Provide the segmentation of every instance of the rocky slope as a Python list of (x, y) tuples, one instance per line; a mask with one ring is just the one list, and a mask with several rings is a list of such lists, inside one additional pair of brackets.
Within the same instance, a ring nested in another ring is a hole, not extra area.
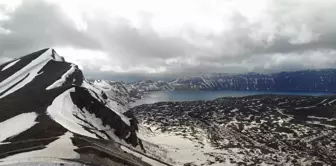
[(324, 70), (310, 70), (291, 72), (284, 72), (266, 75), (267, 74), (261, 74), (255, 73), (231, 75), (227, 74), (207, 74), (200, 76), (187, 77), (179, 78), (175, 80), (169, 82), (159, 81), (140, 81), (129, 85), (136, 87), (145, 91), (170, 90), (222, 90), (267, 91), (301, 91), (306, 92), (310, 91), (321, 92), (336, 92), (336, 69), (326, 69)]
[(172, 86), (169, 82), (160, 81), (144, 80), (145, 81), (141, 81), (129, 84), (126, 86), (133, 88), (133, 89), (137, 89), (141, 92), (155, 91), (159, 91), (174, 90)]
[(0, 165), (14, 164), (15, 165), (57, 164), (64, 165), (137, 165), (142, 166), (154, 161), (149, 160), (145, 162), (134, 155), (141, 156), (145, 151), (137, 134), (138, 128), (135, 117), (131, 112), (127, 112), (126, 100), (107, 93), (85, 79), (76, 65), (67, 62), (52, 49), (44, 49), (0, 65)]
[(88, 80), (89, 82), (98, 88), (102, 90), (110, 97), (120, 101), (122, 103), (127, 104), (141, 98), (143, 94), (144, 91), (135, 87), (130, 86), (127, 84), (121, 81), (117, 81), (99, 80)]
[(143, 105), (132, 108), (140, 123), (140, 137), (148, 152), (174, 165), (214, 165), (218, 166), (223, 165), (333, 165), (336, 161), (336, 96), (323, 96), (319, 97), (307, 96), (258, 95), (238, 98), (222, 98), (211, 101), (171, 102), (163, 102), (147, 105)]

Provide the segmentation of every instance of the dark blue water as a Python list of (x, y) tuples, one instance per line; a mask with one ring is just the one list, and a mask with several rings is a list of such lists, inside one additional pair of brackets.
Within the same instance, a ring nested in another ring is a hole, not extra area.
[(136, 101), (136, 102), (131, 104), (131, 106), (135, 106), (143, 104), (149, 104), (164, 101), (184, 101), (205, 100), (212, 100), (221, 97), (239, 97), (252, 95), (263, 94), (273, 94), (294, 95), (316, 96), (325, 95), (329, 95), (333, 93), (329, 93), (307, 92), (280, 92), (258, 91), (192, 91), (188, 92), (174, 91), (172, 92), (153, 92), (143, 95), (145, 96), (141, 99)]

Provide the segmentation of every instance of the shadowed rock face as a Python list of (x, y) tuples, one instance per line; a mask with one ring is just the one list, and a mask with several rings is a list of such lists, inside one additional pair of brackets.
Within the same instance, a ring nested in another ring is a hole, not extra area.
[(119, 112), (110, 108), (105, 104), (113, 101), (104, 96), (104, 92), (99, 93), (88, 86), (84, 87), (85, 81), (82, 73), (75, 65), (65, 62), (63, 57), (61, 57), (52, 49), (44, 49), (4, 64), (0, 65), (0, 163), (25, 162), (28, 158), (32, 161), (38, 159), (42, 159), (46, 161), (53, 158), (58, 159), (60, 163), (66, 163), (66, 161), (72, 161), (102, 165), (149, 165), (120, 149), (121, 144), (135, 147), (139, 145), (139, 140), (136, 135), (137, 123), (131, 123), (135, 117), (130, 113)]
[[(308, 96), (257, 95), (253, 96), (234, 98), (221, 98), (211, 101), (169, 102), (163, 102), (135, 107), (131, 109), (142, 125), (149, 126), (149, 130), (153, 131), (152, 135), (160, 133), (164, 135), (173, 135), (173, 138), (180, 137), (194, 143), (190, 151), (191, 154), (200, 153), (208, 158), (203, 164), (208, 165), (212, 163), (222, 164), (227, 163), (241, 165), (254, 165), (263, 163), (273, 165), (333, 165), (336, 161), (336, 96), (322, 96), (318, 97)], [(192, 165), (199, 161), (198, 165), (202, 165), (196, 155), (194, 159), (187, 162)], [(215, 150), (207, 151), (209, 145), (205, 145), (205, 139)], [(177, 145), (177, 154), (185, 149), (180, 149)], [(167, 143), (173, 146), (174, 142)], [(174, 161), (174, 156), (167, 156), (172, 158)]]

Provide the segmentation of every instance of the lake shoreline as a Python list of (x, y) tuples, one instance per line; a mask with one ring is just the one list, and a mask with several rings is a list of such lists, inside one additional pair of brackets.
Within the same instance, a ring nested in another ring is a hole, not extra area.
[(137, 100), (129, 106), (133, 107), (144, 104), (151, 104), (159, 102), (167, 102), (172, 101), (170, 102), (183, 101), (188, 101), (203, 100), (207, 101), (212, 100), (223, 97), (240, 97), (258, 95), (284, 95), (307, 96), (322, 96), (335, 95), (336, 93), (324, 92), (297, 92), (289, 91), (291, 92), (277, 91), (237, 91), (228, 90), (224, 90), (220, 91), (159, 91), (149, 92), (144, 94), (141, 99)]

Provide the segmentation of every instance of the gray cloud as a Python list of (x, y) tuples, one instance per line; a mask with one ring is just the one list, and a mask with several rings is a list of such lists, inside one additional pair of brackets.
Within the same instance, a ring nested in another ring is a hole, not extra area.
[(92, 48), (99, 48), (99, 45), (95, 42), (86, 34), (76, 30), (75, 26), (67, 16), (65, 16), (58, 6), (41, 1), (35, 0), (28, 0), (23, 2), (14, 12), (8, 13), (10, 19), (4, 21), (0, 21), (0, 27), (9, 31), (9, 33), (1, 34), (0, 32), (0, 56), (15, 57), (24, 55), (24, 53), (30, 52), (39, 49), (56, 45), (71, 45), (75, 47)]
[(133, 27), (126, 19), (120, 18), (116, 18), (110, 24), (107, 20), (101, 19), (88, 20), (87, 33), (94, 34), (93, 36), (97, 37), (96, 40), (104, 46), (104, 50), (112, 54), (120, 55), (118, 58), (125, 62), (131, 63), (136, 61), (136, 64), (145, 64), (150, 66), (159, 63), (160, 60), (164, 59), (183, 55), (187, 53), (188, 51), (198, 49), (188, 43), (184, 40), (178, 37), (172, 37), (162, 38), (155, 32), (149, 28), (143, 28), (137, 29)]
[[(239, 12), (233, 13), (230, 20), (230, 27), (219, 33), (200, 32), (193, 27), (184, 27), (178, 35), (164, 36), (154, 30), (151, 24), (153, 13), (140, 13), (141, 25), (136, 27), (127, 18), (119, 17), (85, 17), (86, 30), (78, 30), (73, 22), (57, 5), (39, 0), (29, 0), (24, 2), (13, 12), (7, 13), (9, 19), (0, 21), (0, 59), (16, 57), (37, 49), (45, 47), (62, 47), (62, 46), (101, 51), (106, 53), (109, 57), (104, 66), (117, 65), (126, 70), (130, 69), (132, 74), (139, 74), (144, 75), (144, 71), (140, 68), (164, 69), (161, 74), (168, 75), (178, 74), (183, 75), (205, 72), (226, 72), (233, 73), (253, 71), (260, 72), (275, 72), (285, 70), (295, 70), (313, 68), (334, 68), (336, 64), (336, 12), (336, 2), (331, 0), (313, 1), (293, 1), (289, 0), (279, 1), (272, 1), (262, 16), (254, 22)], [(100, 75), (106, 78), (109, 72), (113, 75), (121, 75), (112, 71), (101, 72), (99, 68), (83, 68), (88, 75)], [(10, 33), (1, 33), (1, 28), (5, 30)], [(5, 10), (0, 7), (0, 13)]]

